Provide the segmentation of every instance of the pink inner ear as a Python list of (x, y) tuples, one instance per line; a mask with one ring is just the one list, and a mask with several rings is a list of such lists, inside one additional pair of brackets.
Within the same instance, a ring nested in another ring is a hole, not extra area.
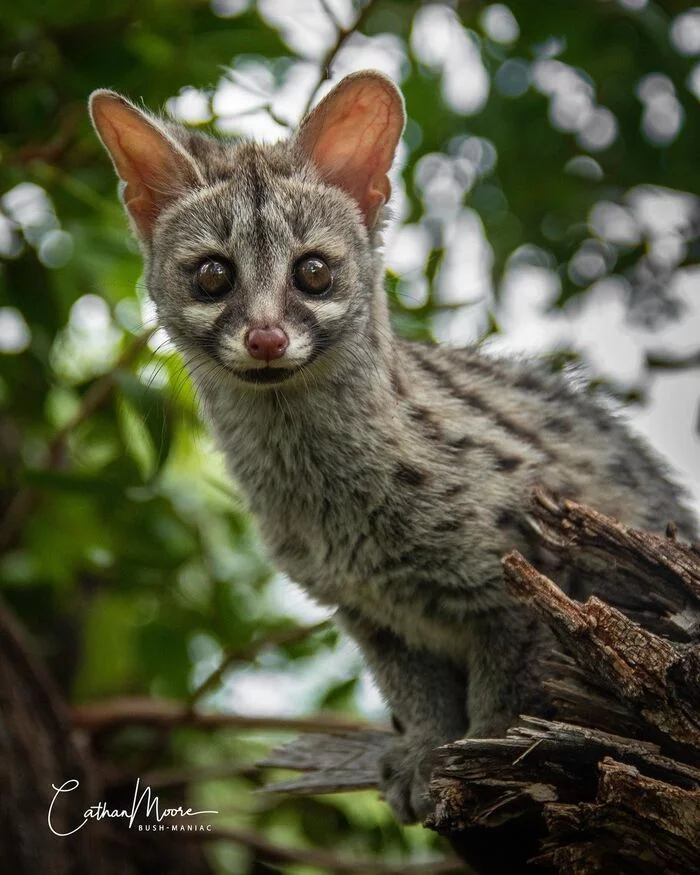
[(314, 152), (314, 158), (326, 177), (355, 197), (365, 213), (370, 203), (383, 194), (376, 183), (381, 183), (390, 165), (390, 159), (386, 161), (388, 120), (381, 107), (369, 107), (358, 102), (349, 107), (343, 118), (336, 120), (333, 127), (321, 141)]
[(109, 135), (105, 138), (110, 141), (112, 151), (120, 178), (126, 183), (123, 195), (124, 203), (142, 231), (149, 229), (158, 213), (155, 195), (143, 184), (153, 180), (155, 167), (160, 163), (157, 148), (144, 148), (143, 137), (139, 126), (131, 124), (129, 118), (122, 119), (121, 127), (112, 123), (111, 118), (107, 117), (103, 120), (103, 133), (109, 128)]
[(114, 94), (98, 94), (92, 105), (93, 119), (103, 141), (113, 160), (119, 177), (126, 183), (123, 196), (125, 205), (141, 233), (146, 237), (150, 236), (154, 222), (160, 213), (177, 194), (197, 182), (197, 172), (192, 163), (170, 139), (138, 110)]
[(300, 135), (300, 143), (327, 181), (342, 188), (358, 202), (368, 225), (373, 224), (378, 209), (389, 197), (390, 185), (386, 175), (390, 169), (395, 149), (403, 127), (403, 112), (400, 99), (392, 86), (376, 75), (344, 82), (322, 102), (304, 126)]

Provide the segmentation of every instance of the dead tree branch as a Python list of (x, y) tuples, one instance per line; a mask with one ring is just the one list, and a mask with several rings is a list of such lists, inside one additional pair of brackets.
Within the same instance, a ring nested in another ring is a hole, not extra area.
[(208, 692), (216, 688), (223, 680), (226, 673), (232, 665), (241, 662), (252, 662), (261, 652), (269, 647), (283, 647), (302, 641), (329, 626), (329, 621), (325, 620), (309, 626), (286, 628), (278, 632), (269, 634), (242, 647), (237, 648), (224, 655), (220, 663), (193, 692), (190, 701), (192, 708)]
[(344, 719), (331, 714), (321, 714), (308, 717), (275, 717), (200, 711), (194, 710), (178, 701), (148, 697), (120, 697), (73, 707), (70, 712), (73, 727), (92, 733), (138, 725), (160, 727), (190, 726), (204, 730), (227, 728), (243, 731), (336, 732), (358, 731), (367, 727), (362, 721)]
[[(308, 114), (321, 87), (331, 78), (333, 65), (337, 57), (349, 38), (363, 28), (368, 16), (375, 4), (375, 0), (367, 0), (358, 14), (354, 23), (348, 28), (339, 27), (334, 15), (329, 16), (337, 29), (336, 39), (323, 58), (320, 65), (320, 73), (302, 113), (302, 118)], [(324, 10), (328, 13), (329, 11), (324, 3)]]

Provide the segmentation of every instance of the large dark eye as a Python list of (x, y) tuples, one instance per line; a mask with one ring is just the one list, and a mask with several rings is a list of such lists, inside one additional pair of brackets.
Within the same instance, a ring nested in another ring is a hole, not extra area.
[(199, 297), (205, 300), (218, 300), (227, 294), (233, 288), (232, 275), (232, 268), (227, 264), (209, 258), (201, 264), (196, 271), (195, 280), (197, 293)]
[(310, 295), (323, 295), (329, 290), (332, 284), (333, 278), (330, 268), (322, 258), (315, 256), (304, 256), (295, 263), (293, 271), (293, 281), (296, 288)]

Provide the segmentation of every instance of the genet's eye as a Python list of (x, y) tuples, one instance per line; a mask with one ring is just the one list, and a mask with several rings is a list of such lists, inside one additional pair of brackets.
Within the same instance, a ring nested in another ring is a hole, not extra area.
[(232, 268), (229, 264), (211, 259), (207, 259), (198, 268), (195, 275), (196, 289), (199, 296), (205, 300), (219, 300), (233, 288)]
[(324, 260), (317, 255), (301, 257), (295, 264), (293, 270), (293, 282), (297, 289), (310, 295), (324, 295), (331, 287), (333, 280), (331, 269)]

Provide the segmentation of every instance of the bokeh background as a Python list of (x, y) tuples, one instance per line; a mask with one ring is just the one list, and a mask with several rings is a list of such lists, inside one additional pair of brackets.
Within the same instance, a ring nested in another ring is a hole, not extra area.
[[(210, 134), (271, 140), (289, 136), (305, 108), (350, 71), (374, 66), (395, 79), (405, 94), (409, 119), (395, 169), (392, 214), (386, 233), (387, 284), (396, 330), (407, 337), (487, 344), (495, 353), (546, 355), (553, 368), (581, 368), (590, 390), (611, 392), (630, 422), (667, 458), (700, 507), (700, 8), (679, 0), (513, 0), (509, 3), (322, 0), (150, 0), (1, 2), (0, 21), (0, 596), (26, 626), (61, 692), (72, 705), (101, 702), (107, 713), (128, 695), (166, 707), (173, 700), (232, 717), (215, 730), (177, 723), (161, 731), (130, 723), (100, 734), (99, 755), (106, 776), (138, 774), (220, 813), (215, 825), (231, 832), (203, 843), (205, 872), (242, 873), (333, 871), (332, 859), (366, 872), (367, 862), (404, 872), (409, 861), (437, 873), (444, 849), (428, 831), (398, 828), (373, 793), (311, 799), (269, 798), (253, 792), (261, 781), (249, 766), (293, 730), (293, 717), (328, 714), (383, 719), (383, 708), (354, 648), (324, 623), (326, 616), (271, 567), (199, 416), (181, 361), (156, 325), (140, 279), (141, 261), (117, 200), (112, 169), (89, 125), (84, 105), (91, 89), (107, 85)], [(265, 730), (240, 725), (236, 715), (264, 717)], [(280, 851), (275, 864), (262, 847), (266, 841)]]

